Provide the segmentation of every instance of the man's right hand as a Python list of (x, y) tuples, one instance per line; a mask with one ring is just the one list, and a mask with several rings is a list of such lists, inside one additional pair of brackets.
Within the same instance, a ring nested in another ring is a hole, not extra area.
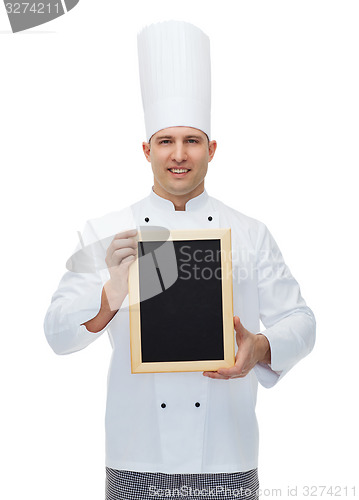
[(129, 268), (137, 256), (137, 229), (125, 231), (116, 235), (109, 246), (107, 251), (105, 260), (110, 274), (110, 279), (104, 286), (105, 293), (111, 310), (115, 311), (119, 309), (128, 292), (128, 278)]
[(137, 255), (137, 239), (136, 241), (137, 230), (128, 230), (115, 236), (108, 248), (105, 260), (110, 274), (110, 278), (105, 284), (102, 290), (100, 310), (96, 316), (83, 324), (90, 331), (95, 333), (102, 331), (115, 315), (120, 308), (128, 292), (128, 277), (129, 267), (135, 259)]

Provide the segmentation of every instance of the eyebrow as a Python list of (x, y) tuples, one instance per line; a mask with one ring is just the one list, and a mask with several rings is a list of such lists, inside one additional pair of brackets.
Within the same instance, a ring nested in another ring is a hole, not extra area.
[[(203, 139), (203, 137), (199, 135), (191, 134), (189, 135), (187, 135), (183, 138), (188, 139), (192, 138), (196, 139), (200, 139), (199, 140)], [(173, 137), (175, 136), (167, 135), (163, 135), (165, 136), (160, 136), (156, 137), (156, 140), (171, 139), (175, 138)]]

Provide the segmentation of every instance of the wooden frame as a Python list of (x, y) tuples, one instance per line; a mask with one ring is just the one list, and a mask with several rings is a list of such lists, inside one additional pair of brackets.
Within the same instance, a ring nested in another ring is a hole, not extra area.
[[(142, 358), (143, 347), (142, 343), (143, 337), (141, 333), (141, 294), (140, 273), (144, 274), (144, 261), (137, 258), (130, 267), (129, 274), (130, 327), (131, 343), (131, 367), (132, 373), (189, 371), (214, 371), (221, 367), (230, 367), (234, 365), (234, 355), (233, 298), (231, 248), (231, 238), (230, 229), (171, 230), (166, 234), (162, 231), (151, 231), (149, 227), (144, 233), (138, 233), (138, 248), (140, 257), (149, 257), (150, 253), (144, 253), (143, 244), (157, 245), (157, 248), (164, 243), (173, 247), (177, 246), (184, 255), (183, 248), (191, 249), (195, 245), (217, 245), (220, 250), (217, 260), (220, 264), (220, 279), (211, 277), (214, 286), (220, 291), (213, 295), (217, 296), (218, 309), (222, 314), (218, 313), (222, 326), (222, 330), (216, 342), (222, 342), (223, 355), (218, 359), (187, 360), (165, 361), (167, 360), (144, 362)], [(144, 315), (145, 307), (149, 308), (151, 304), (166, 300), (166, 291), (168, 296), (169, 292), (165, 288), (163, 293), (154, 292), (156, 299), (149, 299), (142, 302), (142, 314)], [(189, 285), (180, 282), (182, 287), (202, 286), (204, 296), (207, 292), (209, 281), (204, 284), (204, 278), (196, 280), (192, 276), (193, 282)], [(200, 348), (211, 343), (206, 341), (198, 341)], [(148, 280), (155, 290), (155, 279)], [(161, 311), (168, 311), (164, 302)], [(205, 297), (201, 294), (200, 300), (205, 304)], [(193, 252), (193, 258), (199, 251), (198, 249)], [(201, 308), (202, 319), (206, 317)], [(178, 258), (175, 262), (178, 272)], [(213, 300), (209, 295), (207, 300)], [(181, 317), (181, 311), (176, 317)], [(206, 328), (205, 335), (210, 330)], [(175, 293), (172, 287), (171, 294)], [(148, 339), (146, 345), (150, 345)], [(159, 269), (155, 263), (158, 273)], [(212, 306), (211, 311), (216, 308)], [(158, 332), (157, 328), (152, 330)], [(177, 278), (176, 283), (180, 283)], [(187, 345), (184, 341), (182, 345)]]

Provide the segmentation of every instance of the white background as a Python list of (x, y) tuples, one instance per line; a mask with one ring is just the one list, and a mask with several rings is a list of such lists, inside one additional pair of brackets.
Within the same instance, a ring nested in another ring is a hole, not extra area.
[[(124, 207), (148, 194), (152, 184), (151, 168), (142, 155), (141, 143), (145, 136), (138, 76), (136, 34), (146, 24), (171, 18), (190, 21), (202, 28), (211, 37), (213, 84), (212, 130), (219, 147), (205, 183), (209, 194), (244, 213), (267, 223), (318, 322), (316, 349), (271, 390), (258, 389), (258, 417), (260, 429), (260, 476), (263, 498), (287, 498), (288, 485), (297, 498), (306, 498), (303, 486), (341, 486), (340, 496), (353, 496), (353, 485), (359, 495), (358, 469), (357, 392), (358, 332), (356, 314), (358, 307), (358, 204), (357, 199), (359, 88), (359, 3), (347, 0), (219, 1), (210, 0), (150, 1), (83, 0), (65, 16), (27, 32), (12, 34), (4, 8), (0, 4), (0, 116), (2, 296), (1, 305), (1, 413), (0, 442), (1, 466), (0, 495), (2, 499), (100, 500), (104, 498), (104, 419), (107, 370), (112, 349), (106, 334), (82, 352), (57, 357), (47, 344), (43, 331), (44, 315), (81, 230), (86, 220)], [(328, 489), (321, 498), (332, 498)]]

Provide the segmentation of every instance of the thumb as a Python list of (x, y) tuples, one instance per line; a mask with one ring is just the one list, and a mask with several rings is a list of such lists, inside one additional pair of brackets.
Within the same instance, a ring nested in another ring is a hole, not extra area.
[(238, 316), (234, 316), (234, 328), (236, 332), (237, 340), (240, 340), (243, 336), (244, 328)]

